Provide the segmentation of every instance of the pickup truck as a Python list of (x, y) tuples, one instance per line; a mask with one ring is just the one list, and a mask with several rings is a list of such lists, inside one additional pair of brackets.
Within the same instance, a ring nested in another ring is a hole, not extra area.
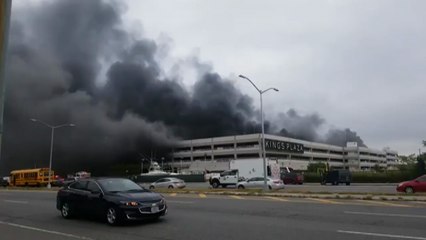
[(228, 186), (236, 186), (241, 179), (239, 177), (238, 170), (228, 170), (230, 171), (225, 171), (219, 174), (213, 175), (210, 177), (209, 181), (210, 185), (214, 188), (218, 188), (219, 186), (223, 186), (221, 187), (226, 188)]
[(283, 180), (284, 184), (299, 184), (299, 185), (303, 184), (304, 180), (304, 178), (303, 174), (295, 172), (294, 171), (292, 168), (286, 167), (282, 167), (281, 170), (281, 180)]

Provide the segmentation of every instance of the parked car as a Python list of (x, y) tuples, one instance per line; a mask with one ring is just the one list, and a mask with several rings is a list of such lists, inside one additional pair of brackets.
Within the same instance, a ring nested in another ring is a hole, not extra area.
[(411, 193), (420, 192), (426, 192), (426, 175), (423, 175), (413, 180), (400, 183), (398, 185), (396, 190), (399, 192)]
[(151, 183), (149, 188), (151, 189), (160, 188), (170, 188), (168, 189), (177, 188), (185, 188), (186, 186), (185, 182), (183, 180), (176, 178), (161, 178), (155, 182)]
[(323, 177), (321, 183), (323, 185), (330, 183), (333, 185), (337, 185), (341, 183), (346, 183), (344, 184), (349, 185), (351, 184), (352, 176), (351, 172), (348, 170), (341, 169), (337, 170), (332, 170), (327, 172), (323, 174)]
[(65, 179), (57, 175), (56, 177), (55, 175), (55, 177), (51, 184), (53, 186), (62, 187), (64, 184)]
[(61, 211), (62, 218), (70, 218), (78, 214), (86, 214), (92, 216), (97, 216), (105, 220), (111, 225), (116, 225), (127, 220), (156, 219), (167, 214), (167, 205), (165, 200), (160, 194), (152, 192), (143, 188), (131, 180), (122, 178), (83, 178), (65, 186), (57, 192), (57, 197), (56, 208)]
[(0, 178), (0, 186), (5, 187), (9, 186), (9, 177), (4, 177)]
[[(264, 178), (262, 177), (253, 177), (255, 178), (251, 178), (245, 181), (238, 182), (237, 187), (239, 189), (258, 188), (263, 188), (264, 184)], [(268, 177), (267, 180), (267, 184), (269, 189), (272, 190), (283, 189), (285, 185), (284, 185), (283, 181), (278, 179), (276, 180), (272, 179)]]

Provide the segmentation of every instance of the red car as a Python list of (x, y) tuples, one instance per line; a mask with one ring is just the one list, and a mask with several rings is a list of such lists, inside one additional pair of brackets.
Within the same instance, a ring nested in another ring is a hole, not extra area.
[(413, 180), (400, 183), (397, 187), (397, 191), (400, 192), (410, 193), (419, 192), (426, 192), (426, 175), (423, 175)]

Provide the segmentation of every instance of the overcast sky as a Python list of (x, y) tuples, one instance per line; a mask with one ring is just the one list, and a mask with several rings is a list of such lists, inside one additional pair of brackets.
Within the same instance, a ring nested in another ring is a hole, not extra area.
[[(350, 128), (358, 133), (369, 147), (380, 149), (388, 146), (403, 154), (416, 153), (421, 146), (421, 140), (426, 139), (426, 104), (425, 100), (426, 80), (426, 18), (426, 1), (357, 0), (289, 1), (219, 0), (211, 1), (189, 0), (126, 0), (127, 8), (123, 7), (125, 25), (139, 37), (155, 39), (162, 47), (158, 57), (165, 67), (165, 74), (171, 74), (175, 71), (174, 64), (195, 57), (212, 66), (214, 71), (231, 80), (245, 93), (257, 100), (258, 94), (249, 83), (237, 77), (239, 73), (248, 76), (261, 88), (276, 87), (280, 92), (269, 92), (264, 98), (266, 118), (274, 119), (278, 113), (293, 108), (302, 114), (317, 113), (326, 120), (324, 132), (331, 128)], [(190, 67), (180, 71), (184, 85), (191, 86), (196, 80)], [(25, 1), (14, 1), (14, 7), (30, 3)]]
[[(272, 92), (265, 97), (265, 114), (272, 119), (274, 114), (294, 108), (303, 113), (319, 113), (327, 122), (327, 127), (350, 128), (358, 132), (368, 146), (381, 149), (387, 145), (403, 154), (416, 153), (421, 146), (421, 140), (426, 138), (426, 104), (425, 100), (426, 80), (426, 42), (426, 1), (366, 1), (278, 1), (222, 0), (210, 1), (188, 0), (159, 1), (127, 0), (128, 7), (125, 20), (130, 28), (140, 31), (140, 34), (168, 44), (169, 58), (183, 59), (196, 55), (203, 61), (211, 64), (218, 73), (235, 81), (243, 91), (257, 99), (256, 91), (246, 82), (237, 78), (237, 74), (244, 74), (256, 82), (260, 88), (275, 87), (280, 89), (279, 93)], [(188, 72), (182, 81), (190, 86), (194, 81)]]

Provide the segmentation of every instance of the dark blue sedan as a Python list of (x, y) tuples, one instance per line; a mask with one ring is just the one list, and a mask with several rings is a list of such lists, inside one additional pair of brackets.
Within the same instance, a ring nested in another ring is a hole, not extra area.
[(92, 216), (96, 216), (106, 220), (109, 225), (116, 225), (127, 220), (158, 219), (167, 213), (167, 205), (163, 196), (143, 188), (131, 180), (122, 178), (87, 178), (81, 179), (67, 185), (58, 191), (56, 208), (61, 212), (62, 217), (66, 218), (70, 218), (78, 214), (84, 214)]

